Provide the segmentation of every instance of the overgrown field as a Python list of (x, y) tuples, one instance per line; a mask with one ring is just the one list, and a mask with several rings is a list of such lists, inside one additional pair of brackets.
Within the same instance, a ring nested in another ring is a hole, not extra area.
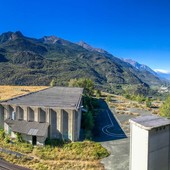
[(48, 86), (7, 86), (3, 85), (5, 86), (0, 86), (0, 101), (5, 100), (19, 96), (27, 94), (33, 92), (45, 89), (46, 88), (48, 88)]
[[(100, 163), (100, 159), (108, 156), (109, 154), (105, 148), (104, 148), (98, 143), (87, 141), (71, 143), (60, 143), (56, 146), (51, 147), (53, 146), (48, 145), (44, 147), (40, 147), (40, 146), (33, 147), (31, 144), (14, 142), (12, 143), (7, 143), (4, 139), (3, 141), (1, 137), (0, 145), (1, 147), (22, 153), (26, 155), (20, 158), (18, 158), (14, 155), (10, 155), (5, 153), (0, 152), (0, 157), (12, 163), (26, 167), (35, 170), (61, 170), (59, 169), (68, 170), (73, 170), (71, 169), (78, 170), (86, 170), (95, 169), (102, 170), (104, 169), (102, 164)], [(34, 159), (29, 159), (32, 158)]]

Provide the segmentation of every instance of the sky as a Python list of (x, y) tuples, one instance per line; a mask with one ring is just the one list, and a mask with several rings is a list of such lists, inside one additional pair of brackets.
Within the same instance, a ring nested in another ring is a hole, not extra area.
[(40, 38), (44, 36), (54, 35), (61, 38), (74, 42), (82, 40), (95, 47), (99, 47), (120, 58), (130, 58), (139, 62), (147, 65), (153, 69), (159, 69), (167, 71), (170, 71), (170, 0), (0, 0), (0, 34), (9, 31), (21, 31), (24, 35), (29, 37)]

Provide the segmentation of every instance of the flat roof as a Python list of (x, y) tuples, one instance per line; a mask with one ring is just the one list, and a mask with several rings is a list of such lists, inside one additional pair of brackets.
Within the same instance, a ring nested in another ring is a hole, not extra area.
[(82, 96), (83, 90), (83, 88), (71, 87), (50, 87), (50, 88), (36, 92), (30, 93), (29, 94), (18, 97), (8, 100), (1, 102), (1, 104), (6, 105), (27, 106), (33, 106), (46, 107), (55, 108), (72, 109), (76, 109), (79, 107)]
[(130, 119), (129, 122), (134, 124), (142, 128), (147, 130), (151, 130), (151, 129), (163, 126), (170, 125), (170, 119), (165, 118), (155, 115), (148, 115), (146, 116), (141, 116), (134, 118)]

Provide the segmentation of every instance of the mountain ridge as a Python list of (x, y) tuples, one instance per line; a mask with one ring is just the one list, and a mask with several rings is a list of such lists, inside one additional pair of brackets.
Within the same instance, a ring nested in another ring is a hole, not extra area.
[(57, 85), (66, 85), (71, 78), (75, 78), (86, 77), (93, 79), (98, 86), (111, 86), (114, 84), (135, 84), (156, 85), (161, 84), (161, 80), (159, 78), (147, 71), (146, 72), (142, 72), (134, 67), (109, 53), (104, 50), (98, 50), (98, 48), (94, 48), (89, 45), (91, 49), (85, 48), (81, 45), (79, 45), (55, 36), (45, 36), (39, 39), (26, 37), (21, 32), (17, 31), (18, 32), (10, 32), (4, 33), (0, 35), (0, 72), (1, 84), (29, 85), (48, 85), (52, 79), (56, 79)]

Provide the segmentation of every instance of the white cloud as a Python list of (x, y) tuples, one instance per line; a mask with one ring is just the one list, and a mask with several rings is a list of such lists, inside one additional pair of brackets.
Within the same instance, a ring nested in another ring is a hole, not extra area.
[(166, 74), (170, 74), (170, 71), (169, 70), (159, 69), (154, 69), (155, 72), (158, 72)]

